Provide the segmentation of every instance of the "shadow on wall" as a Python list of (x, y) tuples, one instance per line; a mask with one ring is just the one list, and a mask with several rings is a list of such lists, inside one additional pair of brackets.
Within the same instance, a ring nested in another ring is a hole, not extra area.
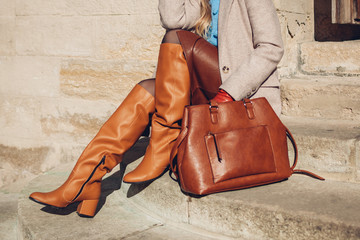
[(327, 0), (314, 0), (314, 5), (315, 27), (315, 41), (340, 41), (353, 40), (360, 39), (360, 25), (342, 24), (331, 24), (331, 1)]

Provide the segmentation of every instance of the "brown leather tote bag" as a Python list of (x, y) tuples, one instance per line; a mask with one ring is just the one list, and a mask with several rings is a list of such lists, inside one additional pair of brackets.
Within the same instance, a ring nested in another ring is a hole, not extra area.
[[(268, 102), (265, 98), (258, 98), (249, 100), (220, 103), (213, 101), (209, 104), (189, 106), (185, 107), (181, 132), (173, 149), (171, 159), (171, 168), (178, 180), (183, 191), (192, 194), (201, 195), (262, 185), (280, 181), (288, 178), (294, 173), (304, 173), (324, 181), (323, 178), (307, 171), (301, 170), (294, 170), (297, 162), (297, 151), (296, 144), (290, 132), (280, 120)], [(295, 152), (295, 162), (290, 166), (288, 155), (287, 135), (293, 144)]]

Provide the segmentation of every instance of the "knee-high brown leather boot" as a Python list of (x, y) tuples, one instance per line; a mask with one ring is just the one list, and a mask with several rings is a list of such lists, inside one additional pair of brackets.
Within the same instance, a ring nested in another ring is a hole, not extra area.
[(190, 103), (190, 79), (187, 65), (181, 45), (172, 43), (163, 43), (160, 47), (155, 87), (155, 112), (152, 118), (152, 127), (151, 131), (150, 142), (143, 160), (136, 169), (124, 176), (123, 181), (129, 183), (139, 183), (153, 180), (159, 177), (167, 168), (169, 164), (171, 150), (176, 139), (180, 131), (180, 120), (182, 119), (184, 107)]
[(63, 208), (74, 202), (81, 202), (78, 206), (77, 211), (80, 216), (85, 216), (90, 217), (94, 216), (101, 192), (101, 180), (104, 175), (112, 170), (122, 159), (123, 154), (135, 143), (149, 123), (149, 115), (155, 111), (155, 104), (154, 97), (140, 85), (136, 85), (114, 113), (101, 128), (96, 136), (88, 145), (83, 152), (65, 183), (57, 189), (51, 192), (43, 193), (37, 192), (30, 194), (30, 199), (43, 204)]

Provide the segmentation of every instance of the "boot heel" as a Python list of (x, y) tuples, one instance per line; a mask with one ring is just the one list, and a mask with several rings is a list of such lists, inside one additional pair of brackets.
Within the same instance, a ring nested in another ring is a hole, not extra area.
[(95, 214), (96, 210), (99, 200), (99, 199), (95, 200), (84, 200), (78, 205), (77, 210), (78, 214), (82, 217), (93, 217)]

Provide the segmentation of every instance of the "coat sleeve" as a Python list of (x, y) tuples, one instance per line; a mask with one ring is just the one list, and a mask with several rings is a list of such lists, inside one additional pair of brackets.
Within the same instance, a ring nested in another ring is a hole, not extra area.
[[(234, 99), (239, 100), (252, 96), (262, 84), (277, 68), (277, 66), (283, 55), (283, 44), (279, 20), (274, 6), (272, 0), (245, 0), (247, 10), (252, 31), (253, 45), (254, 50), (251, 53), (229, 77), (220, 87), (229, 93)], [(233, 46), (226, 46), (231, 48)]]
[(200, 17), (200, 0), (159, 0), (159, 4), (158, 7), (160, 15), (161, 25), (166, 29), (184, 29), (188, 30), (194, 27), (196, 22)]

